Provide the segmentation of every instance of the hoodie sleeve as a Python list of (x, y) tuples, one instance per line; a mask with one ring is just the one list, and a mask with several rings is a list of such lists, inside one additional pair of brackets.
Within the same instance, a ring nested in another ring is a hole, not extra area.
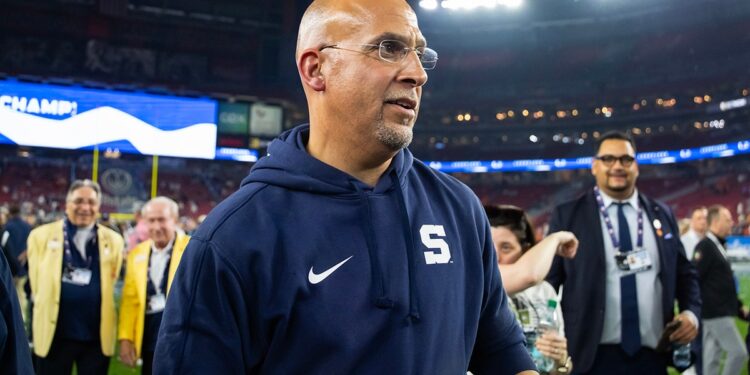
[(479, 228), (483, 235), (483, 244), (482, 257), (484, 269), (484, 289), (486, 294), (483, 299), (484, 303), (481, 312), (477, 337), (469, 368), (473, 374), (516, 374), (525, 370), (537, 370), (525, 347), (525, 339), (522, 331), (508, 304), (508, 297), (502, 286), (493, 243), (492, 241), (488, 222), (484, 218), (484, 226)]
[(194, 237), (185, 250), (169, 293), (157, 342), (154, 365), (154, 374), (237, 374), (253, 372), (262, 352), (255, 318), (250, 313), (249, 297), (246, 291), (251, 289), (242, 279), (240, 274), (215, 243)]

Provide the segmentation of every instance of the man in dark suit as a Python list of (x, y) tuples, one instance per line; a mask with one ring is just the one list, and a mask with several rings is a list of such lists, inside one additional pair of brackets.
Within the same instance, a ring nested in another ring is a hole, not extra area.
[[(576, 366), (576, 373), (607, 374), (664, 374), (672, 356), (654, 350), (668, 322), (679, 321), (679, 327), (667, 337), (672, 343), (687, 344), (697, 336), (701, 302), (696, 271), (686, 256), (679, 238), (679, 230), (671, 210), (665, 205), (639, 193), (635, 186), (638, 170), (633, 139), (623, 133), (613, 132), (601, 135), (591, 167), (597, 186), (580, 197), (557, 207), (552, 214), (549, 231), (567, 230), (573, 232), (580, 241), (578, 256), (574, 259), (556, 257), (547, 279), (556, 289), (564, 285), (562, 308), (569, 351)], [(674, 315), (674, 300), (679, 302), (680, 315)]]
[(705, 238), (696, 245), (693, 261), (697, 269), (700, 281), (700, 289), (702, 298), (706, 303), (702, 310), (703, 326), (703, 374), (719, 374), (720, 359), (726, 351), (726, 357), (722, 374), (739, 374), (745, 362), (748, 358), (748, 353), (735, 323), (735, 316), (747, 317), (747, 312), (743, 311), (742, 304), (738, 299), (733, 272), (727, 257), (727, 253), (725, 248), (726, 238), (731, 232), (733, 224), (732, 214), (726, 207), (716, 205), (709, 208), (707, 217), (709, 228)]
[(28, 279), (26, 262), (27, 254), (27, 240), (32, 227), (21, 217), (21, 211), (19, 205), (11, 205), (9, 210), (10, 218), (7, 222), (0, 238), (0, 246), (5, 250), (7, 259), (9, 264), (17, 294), (19, 298), (20, 306), (25, 327), (28, 320), (28, 309), (27, 296), (25, 290), (25, 285)]

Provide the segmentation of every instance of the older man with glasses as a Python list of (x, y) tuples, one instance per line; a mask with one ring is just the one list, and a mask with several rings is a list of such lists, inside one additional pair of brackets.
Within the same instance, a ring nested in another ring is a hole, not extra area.
[(115, 353), (116, 323), (114, 285), (120, 273), (124, 240), (118, 233), (96, 222), (102, 200), (101, 189), (98, 183), (90, 180), (76, 180), (70, 185), (65, 204), (65, 218), (39, 227), (32, 231), (28, 239), (29, 282), (31, 286), (33, 306), (32, 322), (33, 350), (37, 360), (35, 368), (37, 374), (72, 374), (74, 363), (78, 374), (107, 374), (110, 358)]
[(156, 350), (155, 373), (298, 374), (461, 374), (469, 369), (476, 374), (534, 373), (534, 365), (524, 347), (524, 336), (510, 309), (500, 278), (488, 223), (479, 201), (467, 187), (414, 159), (408, 149), (427, 73), (437, 63), (437, 53), (427, 47), (414, 13), (404, 0), (319, 0), (312, 3), (301, 21), (296, 56), (297, 66), (310, 109), (310, 123), (288, 131), (269, 146), (269, 155), (260, 160), (235, 194), (216, 207), (189, 243), (172, 285)]

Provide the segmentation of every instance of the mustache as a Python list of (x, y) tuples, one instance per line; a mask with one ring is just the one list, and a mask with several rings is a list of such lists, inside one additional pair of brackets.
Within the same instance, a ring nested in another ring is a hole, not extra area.
[(418, 103), (419, 99), (417, 95), (413, 91), (409, 90), (397, 90), (386, 95), (386, 101), (393, 101), (401, 99), (406, 99), (411, 100)]

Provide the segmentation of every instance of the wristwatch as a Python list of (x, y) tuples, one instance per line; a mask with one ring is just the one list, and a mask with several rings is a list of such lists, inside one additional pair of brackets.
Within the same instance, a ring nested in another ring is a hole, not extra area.
[(557, 368), (557, 373), (560, 374), (569, 374), (572, 369), (572, 358), (568, 355), (565, 361), (562, 365)]

